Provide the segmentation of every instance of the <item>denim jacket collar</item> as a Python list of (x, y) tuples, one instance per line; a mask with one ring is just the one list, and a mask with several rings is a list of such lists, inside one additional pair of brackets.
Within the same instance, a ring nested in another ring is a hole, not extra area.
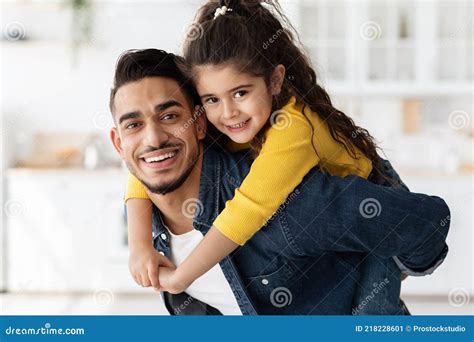
[(221, 170), (220, 159), (219, 159), (216, 151), (212, 148), (204, 145), (203, 150), (203, 155), (202, 170), (200, 178), (199, 197), (196, 207), (195, 215), (193, 221), (194, 228), (204, 233), (208, 231), (219, 214), (219, 203)]

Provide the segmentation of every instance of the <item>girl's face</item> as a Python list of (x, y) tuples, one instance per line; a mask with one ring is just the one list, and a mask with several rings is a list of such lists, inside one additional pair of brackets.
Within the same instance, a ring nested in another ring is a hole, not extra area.
[(239, 143), (246, 143), (251, 141), (262, 128), (270, 117), (272, 108), (272, 93), (266, 84), (264, 78), (242, 73), (232, 66), (228, 65), (206, 65), (199, 66), (194, 69), (198, 73), (196, 85), (206, 112), (207, 118), (217, 129), (225, 134), (233, 141)]

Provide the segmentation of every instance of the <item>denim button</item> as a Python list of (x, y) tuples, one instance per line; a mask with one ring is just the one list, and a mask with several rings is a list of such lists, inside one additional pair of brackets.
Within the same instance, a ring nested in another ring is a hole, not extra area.
[(167, 238), (166, 234), (164, 233), (163, 233), (159, 236), (164, 240), (168, 239)]
[(266, 279), (262, 279), (262, 284), (267, 285), (268, 285), (269, 281)]

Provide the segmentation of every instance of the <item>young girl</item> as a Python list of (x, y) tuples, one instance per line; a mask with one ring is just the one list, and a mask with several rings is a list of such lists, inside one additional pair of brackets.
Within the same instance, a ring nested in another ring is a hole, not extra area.
[[(317, 84), (317, 77), (308, 59), (298, 46), (290, 30), (291, 26), (282, 14), (278, 5), (253, 1), (209, 1), (199, 10), (196, 25), (202, 29), (203, 37), (185, 42), (184, 56), (191, 69), (192, 75), (210, 123), (234, 142), (240, 144), (249, 143), (254, 152), (255, 156), (250, 172), (235, 193), (234, 198), (228, 202), (203, 240), (188, 257), (171, 275), (163, 289), (173, 293), (182, 292), (196, 279), (210, 269), (239, 246), (244, 245), (273, 215), (289, 194), (297, 187), (309, 170), (317, 166), (328, 174), (340, 176), (357, 175), (367, 179), (374, 169), (374, 176), (381, 165), (373, 139), (366, 130), (355, 125), (349, 117), (332, 106), (330, 98), (324, 89)], [(141, 232), (140, 236), (151, 235), (151, 207), (144, 188), (137, 179), (130, 175), (126, 199), (129, 212), (130, 233)]]

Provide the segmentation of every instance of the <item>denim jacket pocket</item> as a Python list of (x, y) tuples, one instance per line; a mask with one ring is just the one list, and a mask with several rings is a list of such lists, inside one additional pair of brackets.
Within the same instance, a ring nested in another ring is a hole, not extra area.
[(287, 262), (278, 268), (277, 270), (270, 273), (251, 277), (244, 277), (243, 281), (248, 291), (254, 298), (257, 297), (261, 299), (266, 299), (272, 301), (276, 301), (278, 295), (285, 296), (293, 296), (300, 292), (301, 288), (301, 282), (297, 281), (297, 277), (295, 277), (295, 269)]

